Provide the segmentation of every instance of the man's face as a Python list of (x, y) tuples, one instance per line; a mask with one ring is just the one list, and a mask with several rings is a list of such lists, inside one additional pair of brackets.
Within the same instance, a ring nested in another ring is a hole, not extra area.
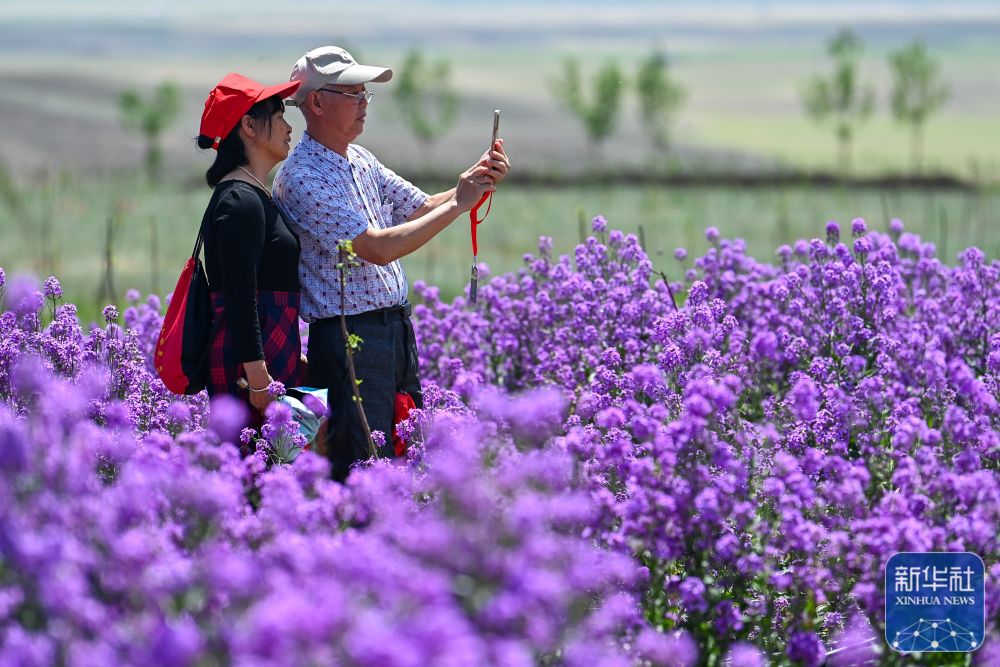
[(366, 90), (363, 84), (351, 85), (328, 84), (314, 93), (317, 97), (317, 103), (321, 106), (324, 126), (351, 142), (361, 134), (364, 128), (368, 103), (364, 97)]

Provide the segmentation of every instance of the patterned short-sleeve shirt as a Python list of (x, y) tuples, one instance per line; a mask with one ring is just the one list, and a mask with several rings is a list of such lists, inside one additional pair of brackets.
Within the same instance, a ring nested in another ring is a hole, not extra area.
[[(428, 195), (384, 166), (368, 150), (353, 144), (349, 145), (346, 158), (327, 148), (306, 133), (290, 154), (275, 177), (273, 188), (274, 201), (286, 222), (300, 239), (301, 251), (299, 268), (302, 297), (300, 315), (307, 323), (341, 314), (340, 276), (337, 270), (337, 242), (342, 239), (354, 239), (368, 228), (382, 229), (401, 224), (427, 200)], [(408, 283), (399, 260), (382, 267), (359, 259), (361, 266), (347, 269), (344, 314), (355, 314), (402, 304), (407, 299)]]

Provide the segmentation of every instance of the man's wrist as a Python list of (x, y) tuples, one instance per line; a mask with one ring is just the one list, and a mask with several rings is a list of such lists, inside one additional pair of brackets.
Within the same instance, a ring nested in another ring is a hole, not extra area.
[(447, 209), (448, 214), (456, 218), (462, 214), (468, 212), (472, 207), (471, 205), (467, 207), (463, 206), (459, 201), (456, 192), (445, 205)]

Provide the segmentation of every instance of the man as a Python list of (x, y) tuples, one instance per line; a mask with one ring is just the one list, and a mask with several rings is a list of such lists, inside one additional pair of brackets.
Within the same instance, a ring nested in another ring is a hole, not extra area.
[[(289, 104), (300, 107), (307, 130), (275, 177), (273, 190), (277, 207), (301, 241), (300, 276), (302, 295), (301, 317), (310, 324), (308, 351), (310, 383), (329, 388), (331, 415), (328, 452), (336, 479), (344, 480), (353, 462), (369, 457), (369, 448), (353, 397), (340, 321), (342, 298), (349, 331), (364, 340), (354, 359), (364, 411), (370, 428), (385, 433), (386, 441), (378, 455), (391, 456), (393, 420), (397, 391), (409, 394), (417, 407), (423, 406), (415, 341), (409, 315), (408, 284), (399, 259), (417, 250), (464, 213), (506, 176), (510, 166), (500, 140), (475, 164), (461, 174), (454, 189), (429, 196), (382, 165), (369, 151), (351, 143), (362, 133), (371, 94), (365, 84), (387, 82), (393, 75), (391, 69), (359, 65), (347, 51), (333, 45), (312, 50), (296, 62), (289, 80), (301, 82)], [(362, 266), (347, 269), (345, 291), (341, 295), (337, 242), (349, 238)]]

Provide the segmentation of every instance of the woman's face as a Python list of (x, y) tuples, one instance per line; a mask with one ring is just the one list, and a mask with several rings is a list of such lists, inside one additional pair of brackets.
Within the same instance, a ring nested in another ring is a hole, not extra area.
[(271, 116), (270, 131), (265, 138), (264, 136), (267, 153), (280, 162), (286, 158), (290, 150), (291, 132), (292, 129), (290, 125), (284, 118), (284, 112), (281, 109)]
[(259, 128), (249, 140), (257, 150), (267, 157), (273, 160), (275, 164), (285, 159), (289, 153), (292, 127), (284, 118), (283, 110), (278, 110), (271, 117), (269, 123), (259, 123)]

